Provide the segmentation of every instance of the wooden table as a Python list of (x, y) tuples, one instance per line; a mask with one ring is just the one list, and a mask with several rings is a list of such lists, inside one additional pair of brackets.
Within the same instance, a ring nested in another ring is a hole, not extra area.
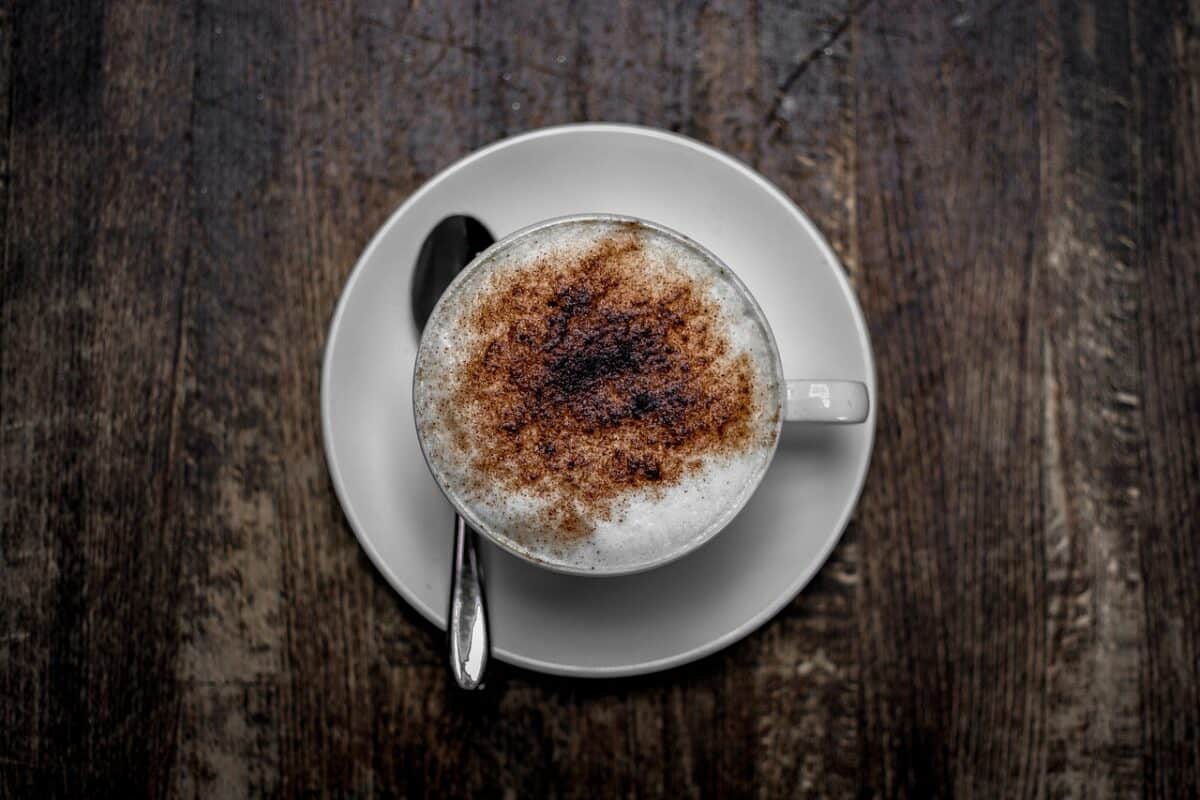
[[(909, 2), (532, 4), (360, 2), (90, 3), (60, 0), (0, 6), (0, 231), (0, 797), (347, 795), (662, 796), (1196, 796), (1200, 791), (1200, 215), (1200, 6), (1195, 2)], [(420, 184), (457, 158), (508, 134), (574, 120), (634, 121), (682, 132), (738, 155), (776, 182), (816, 220), (844, 260), (869, 321), (879, 369), (879, 435), (863, 500), (834, 557), (788, 610), (742, 643), (690, 667), (636, 680), (588, 683), (499, 668), (483, 697), (449, 688), (440, 634), (401, 602), (369, 564), (341, 515), (324, 464), (318, 418), (318, 377), (327, 324), (344, 280), (372, 232)]]

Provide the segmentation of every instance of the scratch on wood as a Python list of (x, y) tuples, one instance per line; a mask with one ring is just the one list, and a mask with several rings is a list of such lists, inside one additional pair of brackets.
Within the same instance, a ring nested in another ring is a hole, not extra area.
[(769, 125), (779, 120), (779, 112), (784, 99), (803, 75), (826, 51), (839, 41), (850, 28), (856, 17), (876, 0), (865, 0), (850, 10), (835, 26), (827, 37), (800, 59), (776, 89), (773, 100), (763, 120), (763, 125)]

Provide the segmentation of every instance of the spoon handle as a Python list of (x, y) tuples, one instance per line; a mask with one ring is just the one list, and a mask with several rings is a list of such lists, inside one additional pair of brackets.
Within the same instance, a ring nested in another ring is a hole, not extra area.
[(456, 514), (451, 592), (447, 628), (449, 637), (450, 667), (456, 681), (461, 688), (471, 690), (480, 688), (488, 660), (490, 645), (482, 576), (478, 555), (477, 535), (467, 524), (461, 515)]

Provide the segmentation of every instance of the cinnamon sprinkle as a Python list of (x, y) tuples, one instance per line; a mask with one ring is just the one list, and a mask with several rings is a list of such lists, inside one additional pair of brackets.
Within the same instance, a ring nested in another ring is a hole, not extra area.
[(718, 305), (706, 296), (704, 286), (681, 271), (667, 275), (647, 270), (638, 233), (626, 231), (608, 237), (584, 252), (557, 254), (498, 276), (488, 292), (466, 318), (475, 343), (441, 412), (450, 420), (461, 452), (471, 452), (473, 470), (493, 486), (529, 492), (551, 501), (548, 526), (566, 539), (588, 533), (588, 518), (611, 518), (617, 500), (627, 491), (674, 485), (701, 468), (705, 456), (738, 454), (755, 445), (756, 373), (747, 354), (731, 354)]

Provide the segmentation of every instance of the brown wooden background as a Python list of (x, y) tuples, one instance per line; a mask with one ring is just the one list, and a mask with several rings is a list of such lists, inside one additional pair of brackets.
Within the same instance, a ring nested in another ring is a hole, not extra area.
[[(474, 2), (4, 2), (0, 6), (0, 795), (14, 797), (352, 795), (656, 796), (1196, 796), (1200, 789), (1200, 313), (1200, 3), (1160, 2), (651, 2), (545, 4)], [(472, 149), (529, 128), (575, 120), (634, 121), (677, 130), (735, 153), (776, 182), (818, 221), (845, 261), (870, 322), (880, 376), (879, 440), (861, 507), (830, 563), (785, 613), (743, 642), (694, 666), (644, 679), (588, 683), (500, 668), (481, 698), (449, 690), (439, 634), (405, 606), (372, 570), (340, 514), (324, 466), (318, 426), (318, 374), (326, 327), (343, 281), (374, 229), (424, 180)]]

